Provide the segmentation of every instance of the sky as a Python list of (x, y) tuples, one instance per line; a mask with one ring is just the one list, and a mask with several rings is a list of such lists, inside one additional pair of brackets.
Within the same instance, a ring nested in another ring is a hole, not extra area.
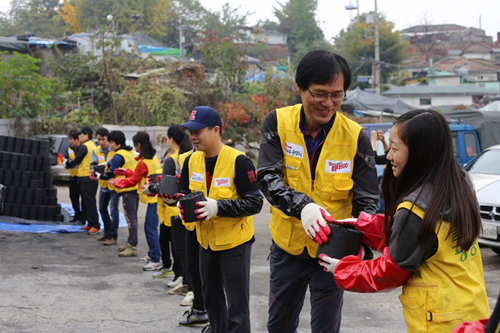
[[(455, 0), (451, 1), (439, 0), (419, 0), (415, 1), (393, 0), (377, 0), (377, 11), (384, 13), (387, 19), (395, 23), (395, 29), (400, 30), (416, 25), (421, 25), (427, 20), (427, 24), (456, 24), (468, 27), (480, 27), (485, 30), (487, 35), (492, 36), (493, 40), (497, 40), (497, 32), (500, 32), (500, 0)], [(356, 7), (358, 1), (360, 13), (373, 11), (375, 7), (375, 0), (318, 0), (317, 20), (327, 39), (337, 36), (341, 30), (349, 25), (351, 14), (354, 18), (357, 10), (349, 11), (345, 10), (345, 6), (351, 3)], [(247, 12), (253, 13), (248, 18), (248, 25), (252, 26), (260, 20), (269, 19), (273, 21), (277, 21), (273, 13), (273, 7), (280, 7), (277, 0), (200, 0), (201, 4), (206, 8), (212, 11), (219, 11), (224, 3), (229, 2), (232, 8), (238, 8), (238, 13), (243, 14)], [(5, 11), (9, 9), (10, 0), (0, 0), (0, 10)], [(288, 0), (281, 0), (282, 4)]]

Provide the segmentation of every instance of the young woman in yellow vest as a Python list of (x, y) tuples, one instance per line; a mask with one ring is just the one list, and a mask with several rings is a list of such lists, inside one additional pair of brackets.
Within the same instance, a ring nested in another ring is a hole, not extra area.
[[(69, 192), (70, 198), (74, 212), (74, 216), (70, 221), (70, 223), (75, 223), (75, 222), (84, 224), (85, 223), (80, 221), (81, 210), (80, 203), (80, 193), (77, 175), (77, 167), (68, 169), (70, 174), (69, 183)], [(63, 155), (66, 160), (74, 160), (76, 156), (75, 152), (80, 145), (78, 134), (76, 130), (71, 130), (68, 134), (69, 145)]]
[(126, 178), (113, 180), (113, 185), (117, 188), (124, 188), (134, 186), (138, 186), (137, 192), (139, 195), (139, 200), (143, 203), (147, 204), (147, 209), (145, 218), (144, 229), (146, 238), (149, 248), (148, 254), (146, 258), (150, 261), (142, 269), (148, 271), (155, 270), (159, 270), (163, 267), (160, 261), (161, 252), (159, 243), (158, 228), (159, 220), (157, 210), (157, 200), (156, 196), (151, 196), (147, 195), (142, 192), (142, 187), (146, 182), (149, 175), (153, 174), (160, 168), (160, 164), (156, 155), (156, 151), (152, 146), (149, 134), (145, 132), (137, 132), (133, 138), (134, 148), (140, 154), (137, 157), (138, 163), (132, 175)]
[(477, 240), (481, 227), (478, 203), (470, 180), (455, 159), (449, 126), (443, 116), (432, 110), (416, 110), (404, 114), (396, 120), (390, 134), (390, 150), (387, 156), (388, 162), (382, 183), (382, 188), (385, 200), (385, 228), (382, 233), (387, 245), (380, 250), (384, 253), (378, 259), (362, 261), (355, 256), (347, 256), (340, 261), (321, 254), (320, 264), (333, 273), (337, 285), (346, 290), (360, 292), (388, 291), (397, 287), (404, 286), (400, 298), (409, 332), (449, 332), (464, 320), (472, 321), (489, 316), (490, 312), (485, 287), (481, 256)]

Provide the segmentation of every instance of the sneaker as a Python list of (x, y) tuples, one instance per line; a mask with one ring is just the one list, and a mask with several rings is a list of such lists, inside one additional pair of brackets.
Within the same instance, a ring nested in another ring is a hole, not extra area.
[(119, 246), (117, 250), (120, 252), (122, 252), (127, 248), (131, 246), (128, 242), (127, 243), (121, 246)]
[(127, 257), (136, 256), (138, 255), (138, 251), (137, 247), (133, 246), (129, 246), (123, 251), (119, 253), (119, 257)]
[(110, 238), (103, 243), (103, 245), (108, 246), (115, 245), (117, 244), (117, 240), (116, 239), (111, 237), (112, 238)]
[(192, 306), (194, 298), (194, 293), (192, 291), (188, 291), (186, 295), (182, 301), (180, 302), (180, 306)]
[[(184, 326), (204, 325), (208, 324), (209, 320), (208, 316), (206, 311), (202, 311), (194, 309), (190, 310), (192, 311), (187, 311), (183, 314), (183, 318), (180, 319), (179, 324), (179, 325)], [(205, 332), (207, 331), (203, 331), (201, 332)]]
[(152, 262), (152, 261), (150, 262), (144, 266), (143, 265), (143, 270), (146, 271), (160, 270), (162, 268), (162, 264), (159, 262)]
[(210, 333), (212, 332), (211, 329), (210, 325), (207, 325), (202, 329), (201, 333)]
[(166, 277), (168, 275), (174, 274), (171, 268), (162, 268), (162, 269), (155, 273), (153, 275), (154, 278), (159, 279)]
[(88, 234), (90, 235), (94, 235), (99, 233), (100, 231), (101, 230), (94, 227), (92, 227), (88, 230)]
[(188, 286), (186, 285), (181, 284), (174, 288), (169, 290), (168, 293), (172, 295), (179, 295), (186, 296), (188, 291)]
[(140, 258), (139, 261), (142, 262), (149, 263), (151, 260), (152, 259), (148, 256), (147, 256)]
[(91, 227), (87, 225), (80, 228), (82, 230), (90, 230), (91, 228)]
[(101, 236), (97, 238), (97, 241), (106, 241), (112, 238), (111, 237), (111, 236), (105, 232), (103, 232), (105, 233)]
[(183, 282), (183, 277), (181, 276), (177, 276), (179, 277), (174, 277), (174, 279), (168, 283), (167, 284), (168, 287), (173, 288), (177, 287), (177, 286), (182, 284)]

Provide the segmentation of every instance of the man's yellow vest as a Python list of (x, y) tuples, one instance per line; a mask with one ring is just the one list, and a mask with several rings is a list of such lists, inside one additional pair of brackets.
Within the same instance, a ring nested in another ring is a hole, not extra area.
[[(132, 150), (128, 151), (123, 149), (120, 149), (115, 152), (115, 155), (119, 155), (125, 160), (124, 165), (120, 168), (126, 169), (130, 169), (128, 170), (134, 171), (137, 165), (137, 161), (135, 158), (135, 154)], [(108, 188), (117, 192), (118, 193), (128, 192), (130, 191), (137, 190), (138, 186), (139, 185), (134, 185), (136, 186), (119, 189), (113, 186), (109, 186)], [(124, 176), (116, 176), (117, 180), (119, 178), (127, 178)]]
[[(102, 148), (99, 144), (94, 150), (94, 152), (97, 158), (97, 162), (98, 164), (111, 160), (115, 153), (115, 152), (111, 150), (107, 152), (107, 156), (102, 150)], [(108, 182), (104, 180), (99, 180), (99, 184), (101, 188), (105, 189), (109, 188), (110, 183), (106, 183)], [(105, 171), (108, 169), (107, 164), (105, 167)]]
[[(230, 249), (249, 241), (254, 235), (253, 216), (233, 218), (215, 216), (207, 221), (196, 221), (197, 239), (201, 246), (205, 249), (209, 247), (215, 251)], [(208, 197), (215, 200), (224, 199), (229, 199), (234, 200), (240, 197), (234, 184), (235, 172), (235, 160), (242, 153), (228, 146), (223, 145), (216, 162)], [(202, 151), (197, 151), (192, 154), (189, 160), (189, 168), (190, 176), (189, 187), (192, 192), (202, 191), (207, 197), (206, 176), (205, 155)]]
[[(171, 226), (170, 216), (168, 215), (167, 214), (167, 210), (168, 206), (163, 200), (163, 199), (158, 196), (157, 197), (158, 202), (157, 207), (157, 212), (160, 223), (166, 226)], [(156, 173), (161, 174), (162, 174), (163, 170), (164, 169), (160, 168), (156, 170)]]
[(77, 177), (86, 177), (90, 176), (90, 166), (92, 159), (92, 153), (96, 146), (92, 140), (88, 140), (82, 144), (87, 147), (87, 153), (83, 159), (78, 166), (77, 171)]
[[(142, 203), (149, 204), (153, 204), (157, 202), (159, 200), (154, 196), (148, 196), (142, 193), (141, 185), (142, 187), (146, 182), (147, 178), (148, 177), (143, 177), (140, 181), (138, 185), (137, 191), (139, 195), (139, 198)], [(156, 155), (151, 159), (147, 159), (143, 158), (139, 159), (146, 164), (148, 171), (148, 172), (147, 176), (148, 176), (155, 173), (161, 167), (158, 159)]]
[[(68, 153), (68, 159), (70, 160), (74, 160), (76, 156), (74, 151), (69, 145), (67, 149)], [(68, 169), (71, 177), (77, 176), (78, 172), (78, 167), (74, 167), (76, 168), (72, 168)]]
[[(289, 187), (310, 197), (317, 204), (323, 207), (332, 215), (333, 219), (343, 219), (351, 217), (352, 207), (352, 195), (351, 190), (353, 186), (352, 174), (357, 148), (358, 137), (362, 127), (337, 112), (333, 125), (325, 139), (317, 164), (314, 183), (311, 176), (310, 162), (304, 136), (299, 127), (301, 104), (276, 110), (278, 131), (284, 155), (283, 167), (284, 181)], [(271, 216), (270, 229), (273, 240), (280, 248), (293, 255), (300, 255), (306, 246), (310, 256), (315, 257), (318, 245), (307, 236), (300, 220), (290, 216), (273, 206)]]
[[(416, 332), (449, 333), (459, 324), (464, 321), (474, 321), (491, 316), (485, 288), (482, 261), (477, 240), (468, 251), (462, 251), (457, 244), (457, 233), (453, 233), (447, 238), (450, 227), (449, 222), (442, 222), (436, 229), (438, 241), (438, 251), (417, 269), (403, 287), (402, 293), (399, 297), (403, 307), (408, 332)], [(398, 209), (403, 208), (410, 210), (423, 220), (425, 212), (419, 207), (408, 201), (399, 204)]]

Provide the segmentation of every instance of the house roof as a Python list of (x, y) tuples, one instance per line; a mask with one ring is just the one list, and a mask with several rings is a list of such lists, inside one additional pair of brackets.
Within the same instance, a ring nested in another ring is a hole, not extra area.
[(490, 53), (492, 48), (489, 44), (482, 42), (469, 42), (462, 50), (462, 54), (467, 53)]
[(474, 86), (405, 86), (392, 89), (383, 93), (384, 96), (400, 96), (404, 95), (408, 96), (415, 95), (426, 95), (430, 96), (435, 95), (493, 95), (500, 94), (500, 90), (496, 90), (490, 89)]
[(442, 60), (434, 63), (434, 67), (439, 70), (454, 72), (455, 68), (464, 64), (469, 72), (480, 71), (500, 71), (500, 63), (496, 61), (484, 59), (468, 58), (463, 56), (455, 59), (447, 58)]
[(467, 27), (454, 24), (438, 24), (436, 25), (419, 25), (415, 26), (405, 29), (401, 30), (402, 35), (403, 34), (428, 33), (443, 33), (453, 31), (460, 31), (466, 29)]

